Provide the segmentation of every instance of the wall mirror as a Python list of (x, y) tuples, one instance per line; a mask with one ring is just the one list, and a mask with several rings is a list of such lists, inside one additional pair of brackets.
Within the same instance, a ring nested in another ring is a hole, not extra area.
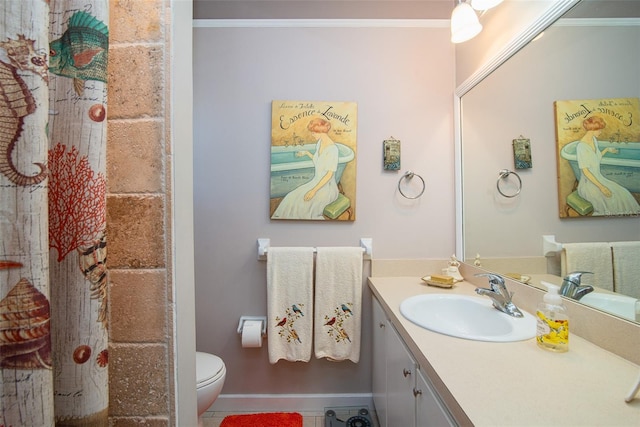
[[(541, 236), (553, 234), (559, 243), (591, 242), (640, 241), (640, 217), (599, 217), (559, 218), (554, 101), (640, 97), (640, 2), (582, 0), (544, 30), (543, 35), (530, 41), (461, 95), (459, 110), (459, 202), (463, 208), (459, 212), (457, 246), (459, 256), (471, 264), (478, 255), (483, 268), (505, 274), (522, 274), (525, 282), (532, 274), (555, 274), (560, 281), (559, 255), (544, 255)], [(517, 171), (522, 183), (520, 195), (510, 198), (501, 196), (496, 187), (502, 169)], [(512, 141), (522, 137), (530, 140), (532, 168), (515, 169)], [(539, 285), (539, 280), (531, 280), (531, 285)], [(640, 289), (640, 277), (636, 284)]]

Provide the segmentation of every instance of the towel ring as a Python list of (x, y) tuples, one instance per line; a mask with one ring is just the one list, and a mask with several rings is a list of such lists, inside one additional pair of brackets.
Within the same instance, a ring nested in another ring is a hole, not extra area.
[[(422, 196), (425, 190), (426, 186), (424, 179), (419, 175), (408, 170), (400, 179), (398, 183), (398, 190), (402, 196), (408, 199), (416, 199)], [(412, 196), (407, 196), (402, 190), (401, 185), (404, 180), (411, 180), (414, 176), (419, 178), (422, 184), (422, 188), (418, 195)]]
[[(498, 192), (504, 197), (511, 198), (515, 197), (520, 194), (522, 187), (522, 182), (520, 176), (516, 172), (504, 169), (499, 172), (499, 177), (496, 184)], [(518, 181), (518, 188), (514, 194), (506, 194), (501, 190), (500, 185), (501, 180), (508, 178), (510, 174), (514, 174)]]

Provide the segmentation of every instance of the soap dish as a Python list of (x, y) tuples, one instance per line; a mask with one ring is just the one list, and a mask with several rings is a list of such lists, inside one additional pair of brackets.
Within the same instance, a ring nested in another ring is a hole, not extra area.
[(435, 281), (430, 277), (432, 276), (428, 275), (421, 278), (421, 280), (425, 282), (427, 285), (437, 287), (450, 289), (451, 288), (455, 285), (455, 281), (451, 281), (451, 283), (444, 283), (439, 281)]
[(518, 273), (505, 273), (505, 276), (522, 282), (526, 284), (530, 283), (531, 277), (526, 275), (522, 275)]

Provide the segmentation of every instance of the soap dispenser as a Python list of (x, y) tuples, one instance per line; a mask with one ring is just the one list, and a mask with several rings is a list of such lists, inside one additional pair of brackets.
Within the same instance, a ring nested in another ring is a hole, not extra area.
[(537, 336), (536, 338), (538, 346), (544, 349), (556, 352), (564, 352), (568, 351), (569, 334), (569, 322), (565, 307), (559, 294), (559, 287), (553, 284), (542, 281), (542, 284), (548, 288), (548, 292), (544, 295), (543, 300), (538, 306), (537, 311)]

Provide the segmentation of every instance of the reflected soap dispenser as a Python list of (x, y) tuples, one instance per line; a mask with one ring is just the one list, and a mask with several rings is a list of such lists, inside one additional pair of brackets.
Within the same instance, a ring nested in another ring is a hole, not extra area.
[(553, 284), (542, 281), (541, 283), (548, 288), (548, 292), (544, 295), (543, 300), (538, 306), (536, 314), (537, 316), (537, 334), (536, 338), (538, 346), (549, 351), (560, 352), (564, 352), (568, 351), (569, 337), (569, 321), (566, 309), (559, 294), (559, 287)]

